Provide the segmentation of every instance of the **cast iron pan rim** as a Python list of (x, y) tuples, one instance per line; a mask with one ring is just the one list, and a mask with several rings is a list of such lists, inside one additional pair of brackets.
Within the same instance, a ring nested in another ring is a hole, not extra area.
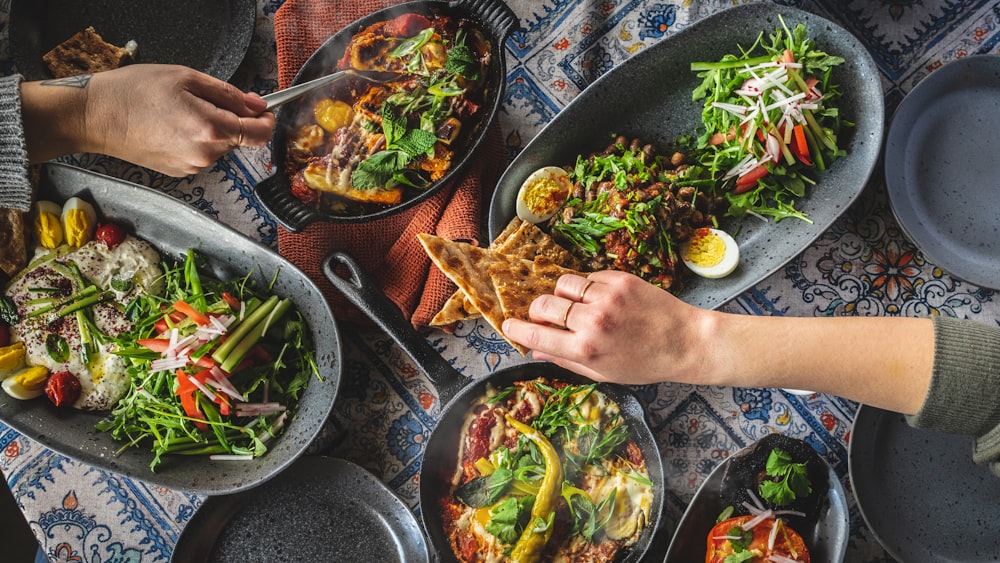
[(371, 213), (356, 215), (340, 216), (307, 206), (290, 193), (290, 180), (284, 170), (287, 143), (287, 128), (282, 114), (298, 115), (301, 103), (290, 103), (277, 112), (277, 122), (271, 142), (271, 160), (275, 165), (274, 173), (260, 182), (253, 191), (257, 200), (280, 226), (292, 233), (300, 231), (313, 222), (322, 221), (330, 223), (356, 224), (382, 219), (405, 211), (427, 200), (459, 179), (484, 141), (498, 114), (506, 87), (506, 56), (504, 42), (516, 25), (516, 15), (502, 0), (457, 0), (450, 2), (439, 0), (416, 0), (385, 8), (358, 19), (332, 35), (317, 48), (301, 67), (292, 81), (292, 85), (317, 77), (331, 67), (327, 64), (336, 60), (328, 55), (328, 50), (341, 54), (349, 39), (360, 29), (398, 14), (411, 13), (430, 13), (435, 10), (454, 12), (475, 20), (480, 30), (488, 36), (491, 42), (493, 61), (485, 87), (492, 90), (487, 99), (486, 112), (477, 123), (478, 128), (473, 132), (461, 157), (442, 178), (420, 194), (400, 204)]

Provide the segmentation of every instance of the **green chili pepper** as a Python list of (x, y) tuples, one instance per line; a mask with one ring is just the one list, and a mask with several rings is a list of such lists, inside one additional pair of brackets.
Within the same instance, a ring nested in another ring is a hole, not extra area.
[[(552, 522), (557, 502), (560, 496), (564, 478), (562, 465), (558, 453), (551, 443), (539, 430), (518, 421), (507, 414), (505, 420), (513, 427), (536, 445), (542, 455), (545, 467), (545, 473), (540, 484), (538, 493), (532, 507), (530, 520), (511, 551), (511, 559), (517, 563), (532, 563), (539, 560), (542, 552), (552, 533)], [(536, 525), (537, 521), (546, 525)]]

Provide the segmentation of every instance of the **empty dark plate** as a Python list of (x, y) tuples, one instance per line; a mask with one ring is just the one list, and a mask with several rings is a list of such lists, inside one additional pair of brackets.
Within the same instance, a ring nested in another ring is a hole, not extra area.
[(395, 561), (419, 563), (429, 561), (427, 546), (416, 519), (408, 507), (371, 473), (348, 461), (320, 456), (307, 456), (300, 459), (277, 478), (252, 491), (207, 499), (181, 533), (172, 556), (172, 562), (257, 562), (304, 561), (371, 562), (390, 563)]
[(30, 81), (53, 78), (41, 57), (58, 44), (90, 26), (108, 42), (123, 48), (130, 39), (138, 43), (137, 62), (179, 64), (193, 68), (227, 81), (241, 64), (253, 34), (257, 5), (255, 0), (149, 0), (141, 2), (127, 2), (103, 0), (13, 0), (10, 7), (9, 29), (12, 58), (17, 71)]
[(892, 210), (905, 233), (934, 263), (957, 277), (987, 288), (1000, 289), (1000, 208), (997, 204), (997, 156), (1000, 152), (1000, 138), (995, 134), (1000, 127), (1000, 56), (980, 55), (955, 60), (936, 70), (917, 85), (904, 99), (894, 114), (886, 142), (885, 174)]
[(972, 438), (910, 427), (902, 415), (863, 405), (858, 411), (852, 428), (849, 455), (850, 479), (861, 514), (876, 538), (894, 559), (902, 563), (921, 563), (930, 561), (995, 562), (1000, 554), (1000, 536), (996, 533), (1000, 519), (1000, 480), (984, 465), (976, 465), (972, 460)]

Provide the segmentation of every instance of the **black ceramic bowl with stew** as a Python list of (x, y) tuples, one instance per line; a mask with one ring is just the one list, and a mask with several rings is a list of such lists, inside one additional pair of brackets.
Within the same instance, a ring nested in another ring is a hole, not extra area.
[(516, 26), (517, 20), (512, 10), (501, 0), (457, 0), (450, 2), (435, 0), (420, 0), (394, 6), (375, 12), (357, 20), (325, 41), (308, 59), (293, 80), (293, 86), (331, 73), (355, 34), (371, 25), (407, 14), (438, 15), (470, 21), (487, 39), (490, 45), (490, 62), (483, 83), (483, 104), (478, 113), (463, 122), (463, 141), (454, 154), (451, 168), (439, 179), (417, 193), (396, 204), (386, 207), (355, 210), (341, 214), (304, 203), (292, 193), (290, 176), (285, 168), (289, 144), (304, 120), (313, 114), (315, 97), (307, 96), (283, 106), (277, 111), (277, 121), (272, 141), (272, 161), (275, 166), (275, 173), (258, 184), (255, 190), (258, 200), (281, 226), (292, 232), (300, 231), (309, 224), (319, 221), (338, 223), (361, 223), (386, 217), (400, 212), (424, 201), (459, 177), (474, 156), (477, 148), (482, 142), (499, 109), (504, 88), (506, 71), (504, 41)]

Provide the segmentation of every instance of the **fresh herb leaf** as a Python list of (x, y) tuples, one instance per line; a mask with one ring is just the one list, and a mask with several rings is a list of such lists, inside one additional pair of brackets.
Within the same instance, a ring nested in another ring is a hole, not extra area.
[(507, 468), (499, 467), (488, 475), (475, 478), (459, 487), (455, 492), (455, 497), (468, 506), (476, 508), (490, 506), (497, 502), (507, 490), (514, 476), (514, 472)]
[(445, 66), (445, 71), (452, 74), (458, 75), (468, 80), (473, 81), (479, 80), (480, 75), (480, 71), (478, 62), (474, 56), (472, 51), (465, 43), (466, 36), (464, 30), (459, 30), (454, 44), (447, 52), (447, 58)]
[(375, 153), (360, 163), (352, 173), (351, 182), (354, 189), (363, 190), (368, 190), (382, 188), (391, 180), (395, 174), (409, 163), (410, 158), (405, 152), (398, 150), (386, 150)]
[(790, 454), (779, 448), (774, 448), (770, 453), (766, 463), (765, 471), (770, 478), (762, 481), (759, 486), (759, 491), (763, 499), (777, 506), (785, 506), (800, 497), (808, 496), (812, 491), (811, 484), (807, 475), (807, 463), (794, 463)]
[(13, 300), (8, 296), (0, 296), (0, 321), (9, 326), (12, 326), (20, 321), (20, 317), (16, 306)]
[(66, 340), (60, 335), (56, 333), (49, 333), (46, 338), (45, 345), (47, 353), (52, 360), (58, 363), (64, 363), (68, 361), (70, 357), (70, 349)]
[(485, 527), (486, 531), (494, 535), (501, 544), (508, 545), (514, 544), (520, 536), (524, 526), (524, 521), (530, 515), (530, 511), (535, 499), (533, 496), (518, 497), (510, 496), (491, 509), (491, 519)]
[(427, 44), (434, 35), (435, 31), (433, 27), (427, 27), (416, 35), (408, 38), (404, 40), (391, 51), (388, 56), (391, 58), (400, 58), (408, 56), (418, 52), (420, 48)]

